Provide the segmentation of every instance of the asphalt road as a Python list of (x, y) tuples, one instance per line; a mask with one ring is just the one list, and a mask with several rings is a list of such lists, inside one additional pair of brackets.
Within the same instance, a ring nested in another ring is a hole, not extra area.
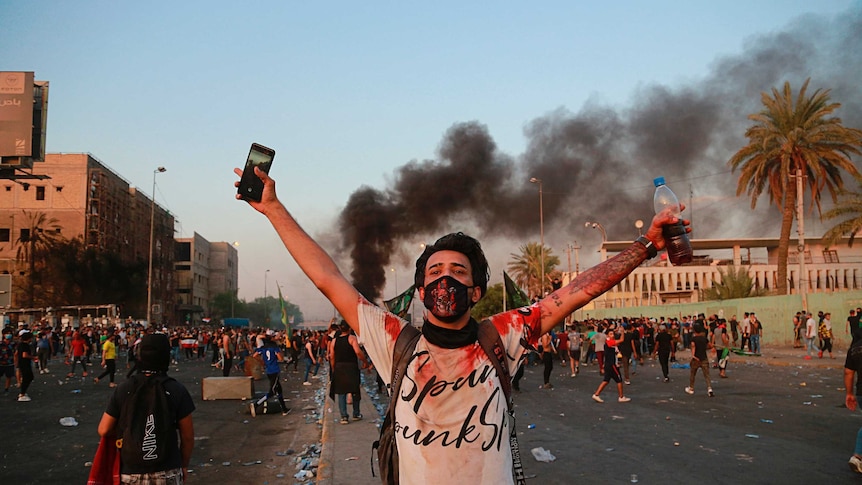
[[(221, 376), (221, 371), (210, 367), (208, 359), (172, 365), (169, 374), (187, 387), (197, 407), (193, 415), (196, 439), (190, 467), (192, 473), (187, 483), (221, 484), (226, 483), (303, 483), (294, 479), (297, 461), (309, 447), (319, 446), (321, 427), (318, 423), (322, 399), (322, 381), (315, 380), (316, 386), (301, 386), (302, 373), (284, 372), (282, 382), (291, 412), (282, 417), (277, 404), (271, 400), (269, 409), (278, 413), (251, 417), (247, 402), (236, 400), (201, 401), (201, 379), (207, 376)], [(67, 367), (55, 359), (49, 364), (52, 374), (38, 375), (28, 391), (32, 402), (16, 402), (17, 388), (0, 398), (0, 484), (85, 484), (99, 440), (97, 426), (111, 393), (106, 379), (95, 385), (92, 380), (94, 367), (87, 379), (66, 380)], [(70, 427), (62, 426), (59, 421), (62, 417), (73, 417), (79, 425)], [(255, 390), (262, 393), (267, 386), (266, 380), (255, 382)], [(118, 373), (117, 380), (126, 378)]]
[[(647, 361), (624, 391), (633, 401), (619, 404), (615, 386), (609, 386), (601, 393), (605, 403), (595, 403), (590, 398), (601, 380), (596, 366), (587, 367), (574, 379), (557, 364), (552, 378), (553, 390), (538, 390), (542, 377), (541, 366), (530, 367), (521, 383), (522, 393), (516, 396), (517, 425), (526, 474), (535, 483), (708, 483), (856, 483), (858, 478), (846, 464), (853, 451), (857, 431), (862, 424), (862, 414), (849, 412), (844, 406), (842, 369), (731, 363), (727, 379), (717, 379), (717, 370), (710, 370), (716, 397), (708, 398), (702, 376), (699, 372), (694, 395), (685, 394), (689, 369), (671, 369), (671, 383), (663, 383), (657, 363)], [(529, 450), (542, 446), (557, 458), (549, 464), (534, 460)]]
[[(525, 470), (530, 483), (554, 484), (589, 483), (631, 483), (634, 474), (639, 483), (686, 482), (715, 483), (855, 483), (858, 479), (847, 466), (862, 419), (862, 413), (852, 413), (843, 407), (842, 357), (838, 356), (830, 370), (809, 365), (767, 365), (768, 360), (751, 359), (753, 364), (731, 363), (729, 378), (714, 381), (716, 397), (708, 398), (700, 374), (693, 397), (684, 393), (689, 370), (671, 369), (671, 383), (661, 383), (658, 365), (648, 361), (624, 388), (632, 402), (616, 403), (616, 389), (611, 386), (603, 392), (604, 404), (594, 403), (590, 397), (600, 382), (597, 366), (587, 367), (574, 379), (557, 364), (552, 379), (554, 390), (540, 390), (541, 366), (529, 367), (516, 399), (517, 425)], [(250, 417), (246, 404), (239, 401), (200, 401), (200, 381), (207, 375), (221, 375), (202, 360), (172, 366), (170, 374), (188, 386), (198, 409), (194, 412), (196, 443), (189, 483), (295, 483), (296, 463), (308, 446), (321, 442), (321, 428), (318, 422), (323, 400), (323, 383), (317, 379), (314, 386), (300, 386), (302, 374), (283, 373), (291, 414)], [(33, 402), (16, 403), (14, 389), (0, 399), (0, 484), (85, 483), (98, 441), (96, 427), (111, 391), (105, 383), (62, 379), (67, 369), (55, 361), (50, 375), (37, 375), (30, 391)], [(543, 446), (557, 458), (550, 464), (533, 459), (530, 449)], [(58, 421), (67, 416), (75, 418), (80, 425), (66, 428)], [(260, 380), (255, 389), (264, 390)]]

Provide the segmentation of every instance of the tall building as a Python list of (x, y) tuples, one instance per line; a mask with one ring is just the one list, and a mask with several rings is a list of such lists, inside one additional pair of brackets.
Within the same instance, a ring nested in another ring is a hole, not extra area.
[(177, 284), (177, 310), (180, 322), (193, 325), (201, 324), (202, 318), (210, 315), (210, 303), (217, 294), (230, 292), (236, 297), (238, 278), (238, 250), (228, 242), (210, 242), (196, 232), (192, 238), (177, 238), (175, 245), (174, 267)]
[[(32, 170), (33, 175), (46, 175), (46, 179), (16, 180), (0, 180), (0, 273), (13, 275), (12, 307), (21, 306), (24, 301), (22, 287), (28, 276), (28, 268), (16, 259), (20, 244), (28, 238), (34, 216), (42, 214), (48, 219), (56, 219), (59, 233), (66, 239), (80, 237), (87, 247), (114, 253), (126, 264), (147, 263), (150, 238), (150, 214), (154, 209), (152, 294), (154, 322), (168, 324), (175, 313), (174, 302), (173, 259), (174, 217), (105, 164), (90, 154), (47, 154), (44, 162), (35, 163)], [(122, 309), (124, 313), (140, 319), (145, 318), (146, 296), (144, 292), (139, 300)], [(99, 302), (113, 305), (119, 302)]]

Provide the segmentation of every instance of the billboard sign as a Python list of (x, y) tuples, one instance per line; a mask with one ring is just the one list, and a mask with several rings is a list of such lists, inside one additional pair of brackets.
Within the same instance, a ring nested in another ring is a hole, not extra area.
[(32, 146), (34, 99), (34, 72), (0, 72), (0, 157), (28, 157), (32, 155)]
[(8, 307), (11, 305), (12, 283), (12, 276), (9, 274), (0, 274), (0, 307)]

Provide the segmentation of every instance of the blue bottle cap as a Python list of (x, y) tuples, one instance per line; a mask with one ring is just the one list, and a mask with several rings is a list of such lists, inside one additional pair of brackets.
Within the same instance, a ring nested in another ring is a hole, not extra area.
[(665, 182), (665, 181), (664, 177), (656, 177), (654, 180), (654, 186), (656, 187), (667, 184)]

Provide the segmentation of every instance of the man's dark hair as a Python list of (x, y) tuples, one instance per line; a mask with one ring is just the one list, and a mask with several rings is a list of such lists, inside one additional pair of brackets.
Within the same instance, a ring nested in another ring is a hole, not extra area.
[(481, 289), (482, 297), (486, 294), (489, 275), (488, 263), (480, 244), (477, 240), (460, 232), (449, 234), (440, 238), (432, 245), (426, 247), (421, 256), (417, 259), (414, 280), (416, 287), (424, 287), (424, 274), (428, 259), (435, 253), (444, 250), (456, 251), (465, 255), (471, 263), (473, 284)]

